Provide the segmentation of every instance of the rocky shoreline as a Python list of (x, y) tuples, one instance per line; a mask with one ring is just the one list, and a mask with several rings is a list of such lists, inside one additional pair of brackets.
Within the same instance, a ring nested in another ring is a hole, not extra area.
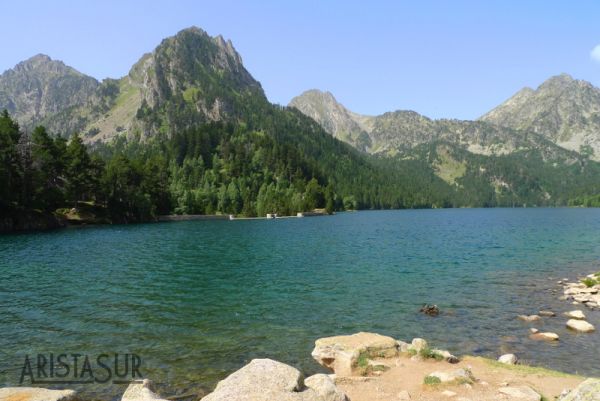
[[(408, 343), (375, 333), (361, 332), (354, 334), (317, 339), (311, 355), (322, 366), (332, 371), (332, 374), (316, 374), (306, 378), (294, 367), (269, 359), (255, 359), (217, 384), (213, 392), (203, 397), (203, 401), (402, 401), (410, 400), (433, 401), (446, 399), (460, 401), (512, 400), (535, 401), (549, 400), (572, 401), (597, 401), (600, 394), (600, 379), (596, 379), (564, 374), (544, 369), (518, 365), (517, 357), (511, 354), (503, 355), (496, 361), (465, 356), (460, 358), (446, 351), (430, 347), (425, 339), (417, 338)], [(0, 388), (0, 401), (78, 401), (78, 394), (72, 390), (54, 390), (26, 387)], [(146, 379), (130, 383), (120, 401), (169, 401), (174, 397), (164, 398), (156, 393), (150, 380)]]

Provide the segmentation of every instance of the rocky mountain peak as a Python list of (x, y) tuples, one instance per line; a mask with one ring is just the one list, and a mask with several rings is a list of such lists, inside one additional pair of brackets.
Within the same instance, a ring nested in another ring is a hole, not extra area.
[(600, 158), (600, 94), (600, 90), (587, 81), (577, 80), (567, 74), (560, 74), (545, 81), (534, 90), (525, 88), (503, 103), (480, 118), (481, 120), (505, 127), (538, 133), (567, 149), (586, 152), (596, 158)]
[(83, 74), (71, 67), (66, 66), (62, 61), (51, 59), (48, 55), (38, 54), (18, 64), (12, 69), (5, 71), (0, 77), (0, 109), (7, 109), (18, 121), (22, 126), (29, 128), (41, 122), (45, 116), (52, 114), (76, 105), (86, 103), (100, 84), (97, 80)]
[(371, 145), (366, 134), (364, 124), (366, 117), (351, 112), (335, 99), (332, 93), (316, 89), (312, 89), (304, 92), (290, 101), (289, 106), (294, 107), (317, 122), (328, 132), (335, 137), (345, 141), (362, 150), (366, 150)]

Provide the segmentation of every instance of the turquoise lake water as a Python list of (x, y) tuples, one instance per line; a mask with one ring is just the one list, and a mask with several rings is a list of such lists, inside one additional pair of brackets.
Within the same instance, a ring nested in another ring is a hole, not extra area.
[[(156, 382), (167, 394), (200, 388), (209, 389), (220, 379), (256, 357), (269, 357), (294, 365), (309, 374), (321, 370), (309, 356), (316, 338), (368, 330), (407, 340), (419, 336), (456, 354), (474, 354), (495, 357), (506, 352), (516, 352), (524, 361), (560, 370), (600, 376), (600, 333), (576, 335), (563, 328), (567, 318), (557, 316), (535, 324), (539, 329), (558, 332), (562, 340), (556, 345), (528, 340), (528, 325), (516, 319), (516, 315), (550, 308), (559, 313), (578, 308), (561, 300), (556, 280), (600, 270), (600, 209), (466, 209), (360, 212), (317, 218), (240, 221), (199, 221), (85, 228), (0, 237), (0, 386), (17, 384), (25, 354), (75, 352), (91, 355), (132, 352), (142, 357), (142, 372)], [(88, 385), (82, 391), (91, 394), (119, 394), (124, 386)], [(417, 312), (423, 303), (437, 303), (443, 314), (432, 319)], [(583, 309), (591, 322), (600, 328), (600, 313)]]

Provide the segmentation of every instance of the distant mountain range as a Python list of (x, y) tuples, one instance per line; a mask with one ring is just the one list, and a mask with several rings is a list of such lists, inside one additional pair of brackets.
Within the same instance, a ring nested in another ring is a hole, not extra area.
[[(272, 184), (288, 197), (303, 198), (305, 185), (313, 178), (335, 190), (338, 204), (345, 198), (364, 208), (521, 205), (564, 205), (573, 197), (600, 193), (600, 144), (600, 90), (589, 83), (563, 75), (551, 78), (535, 90), (526, 88), (476, 121), (446, 119), (434, 120), (412, 111), (395, 111), (376, 116), (361, 115), (347, 109), (328, 92), (310, 90), (293, 99), (287, 107), (269, 104), (261, 86), (246, 69), (232, 43), (219, 36), (213, 37), (193, 26), (163, 40), (152, 53), (144, 54), (125, 77), (99, 81), (44, 55), (37, 55), (0, 75), (0, 110), (6, 108), (26, 131), (43, 124), (53, 134), (67, 137), (74, 133), (81, 133), (85, 142), (115, 148), (124, 143), (154, 144), (153, 153), (166, 148), (177, 149), (175, 160), (178, 168), (185, 159), (197, 164), (205, 177), (180, 184), (174, 197), (181, 201), (198, 197), (200, 181), (210, 196), (233, 183), (240, 191), (251, 182), (246, 195), (250, 210), (257, 210), (260, 183)], [(220, 166), (231, 162), (232, 154), (243, 155), (245, 162), (229, 171)], [(271, 168), (269, 178), (262, 177), (261, 165)], [(300, 182), (292, 192), (290, 186), (297, 178)], [(177, 211), (197, 210), (179, 205)], [(226, 128), (210, 127), (211, 123), (224, 124)], [(141, 147), (133, 147), (130, 153), (141, 152)], [(222, 130), (227, 138), (213, 134)]]
[(393, 155), (405, 152), (421, 144), (442, 140), (458, 145), (474, 154), (491, 155), (509, 154), (521, 150), (531, 148), (557, 153), (556, 145), (568, 150), (579, 152), (596, 160), (600, 159), (600, 90), (587, 82), (576, 80), (565, 74), (547, 79), (536, 91), (526, 87), (511, 98), (476, 121), (454, 120), (448, 119), (432, 120), (413, 111), (400, 111), (388, 112), (378, 116), (366, 116), (350, 111), (337, 101), (331, 93), (317, 90), (309, 90), (291, 100), (290, 105), (318, 122), (333, 136), (371, 154)]

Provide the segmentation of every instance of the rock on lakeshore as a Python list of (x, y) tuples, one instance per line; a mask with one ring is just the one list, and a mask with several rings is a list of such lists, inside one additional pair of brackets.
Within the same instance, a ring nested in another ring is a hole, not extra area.
[(574, 319), (569, 319), (566, 324), (566, 326), (570, 329), (580, 332), (585, 333), (587, 333), (595, 331), (595, 327), (591, 324), (586, 321), (582, 320)]
[(309, 377), (304, 381), (305, 386), (313, 390), (320, 396), (323, 401), (349, 401), (347, 397), (344, 392), (337, 388), (333, 380), (329, 375), (321, 374), (316, 374)]
[(517, 363), (518, 359), (515, 354), (505, 354), (501, 356), (498, 359), (499, 362), (509, 365), (514, 365)]
[(121, 399), (121, 401), (168, 401), (163, 399), (157, 394), (154, 391), (153, 385), (151, 381), (146, 379), (140, 381), (132, 383), (128, 386), (126, 390)]
[(534, 401), (541, 401), (542, 398), (541, 395), (531, 388), (527, 386), (520, 386), (516, 387), (503, 387), (498, 390), (500, 393), (509, 396), (511, 400)]
[(254, 359), (250, 363), (218, 383), (214, 391), (201, 400), (206, 401), (333, 401), (347, 401), (346, 396), (339, 390), (328, 376), (324, 375), (314, 378), (310, 378), (305, 382), (300, 371), (288, 365), (269, 359)]
[(461, 381), (470, 382), (474, 379), (472, 375), (467, 369), (458, 369), (451, 372), (444, 372), (438, 371), (430, 373), (428, 376), (437, 378), (443, 383), (447, 383), (457, 381)]
[(421, 338), (414, 338), (411, 343), (409, 349), (411, 349), (417, 352), (419, 352), (429, 347), (427, 341)]
[(316, 340), (314, 349), (311, 354), (316, 361), (323, 366), (333, 370), (339, 377), (351, 376), (361, 354), (365, 354), (369, 357), (375, 358), (380, 357), (386, 358), (398, 356), (398, 347), (397, 342), (393, 338), (373, 333), (360, 332), (352, 335), (329, 337)]
[(600, 401), (600, 379), (587, 379), (572, 391), (558, 399), (560, 401)]
[(6, 388), (0, 388), (0, 400), (7, 401), (72, 401), (77, 399), (77, 393), (73, 390), (52, 390), (43, 388), (27, 387), (8, 387)]

